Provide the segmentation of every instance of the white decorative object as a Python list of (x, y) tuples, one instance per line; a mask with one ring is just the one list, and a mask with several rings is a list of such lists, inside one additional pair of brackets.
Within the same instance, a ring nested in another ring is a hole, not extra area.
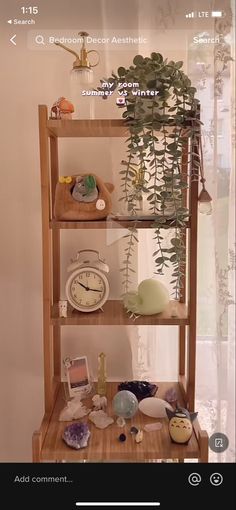
[(143, 439), (143, 431), (141, 430), (139, 430), (135, 436), (135, 442), (137, 443), (141, 443)]
[(147, 432), (153, 432), (151, 431), (161, 430), (162, 426), (163, 425), (159, 422), (155, 422), (157, 423), (151, 423), (147, 424), (144, 426), (144, 430)]
[(68, 304), (67, 300), (60, 300), (59, 303), (59, 314), (60, 318), (66, 318), (67, 316), (67, 312)]
[(173, 409), (171, 405), (165, 401), (161, 399), (154, 397), (149, 397), (151, 398), (146, 398), (142, 400), (139, 404), (139, 410), (144, 414), (150, 417), (155, 418), (165, 418), (167, 417), (165, 409), (167, 409), (166, 408), (173, 412)]
[(103, 410), (100, 410), (96, 411), (92, 411), (89, 415), (89, 419), (94, 423), (96, 427), (100, 429), (104, 429), (114, 422), (113, 418), (109, 417)]
[(68, 402), (66, 406), (64, 407), (59, 416), (59, 421), (70, 421), (78, 419), (83, 417), (87, 415), (91, 410), (92, 409), (85, 408), (87, 407), (83, 405), (81, 401), (80, 396), (75, 396), (72, 400)]
[(126, 424), (126, 422), (124, 418), (122, 417), (118, 417), (116, 421), (117, 425), (121, 428), (123, 428)]
[(96, 203), (96, 209), (99, 210), (104, 210), (106, 206), (105, 201), (102, 199), (98, 199)]
[(100, 410), (105, 410), (107, 406), (107, 398), (105, 396), (101, 396), (97, 394), (92, 398), (94, 408), (95, 411)]

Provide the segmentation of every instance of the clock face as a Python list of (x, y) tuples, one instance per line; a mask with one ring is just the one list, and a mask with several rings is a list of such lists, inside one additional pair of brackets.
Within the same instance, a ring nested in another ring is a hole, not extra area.
[(109, 291), (109, 286), (106, 276), (100, 271), (93, 268), (82, 268), (73, 272), (68, 279), (66, 286), (66, 292), (68, 300), (72, 306), (74, 308), (80, 311), (89, 312), (99, 309), (104, 304), (108, 297)]

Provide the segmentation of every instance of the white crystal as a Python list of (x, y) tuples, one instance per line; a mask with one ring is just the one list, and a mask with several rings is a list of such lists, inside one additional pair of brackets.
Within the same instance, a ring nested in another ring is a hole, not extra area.
[(165, 408), (166, 409), (167, 408), (172, 411), (173, 411), (173, 409), (171, 405), (164, 400), (154, 397), (150, 397), (143, 399), (139, 404), (139, 410), (144, 414), (150, 417), (157, 418), (166, 418), (167, 416)]
[(126, 425), (126, 422), (124, 418), (122, 417), (118, 417), (116, 421), (117, 425), (122, 428)]
[(114, 422), (113, 418), (109, 417), (103, 410), (100, 410), (96, 411), (92, 411), (89, 415), (89, 419), (94, 423), (96, 427), (100, 429), (104, 429)]
[(80, 396), (76, 396), (70, 401), (67, 404), (60, 413), (59, 417), (59, 421), (70, 421), (78, 419), (83, 417), (87, 415), (91, 410), (87, 408), (83, 405), (81, 401)]

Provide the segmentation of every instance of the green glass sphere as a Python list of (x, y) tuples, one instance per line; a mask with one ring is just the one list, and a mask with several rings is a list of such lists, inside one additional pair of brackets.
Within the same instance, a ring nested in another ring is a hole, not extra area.
[(113, 399), (112, 405), (114, 411), (117, 416), (122, 417), (126, 419), (132, 418), (136, 413), (138, 409), (138, 401), (135, 395), (131, 392), (127, 390), (122, 390), (117, 393)]

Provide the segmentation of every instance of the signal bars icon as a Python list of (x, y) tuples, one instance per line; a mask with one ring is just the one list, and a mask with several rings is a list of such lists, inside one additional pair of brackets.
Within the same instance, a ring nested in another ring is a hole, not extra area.
[(194, 18), (195, 14), (196, 13), (192, 12), (187, 14), (184, 16), (187, 18)]

